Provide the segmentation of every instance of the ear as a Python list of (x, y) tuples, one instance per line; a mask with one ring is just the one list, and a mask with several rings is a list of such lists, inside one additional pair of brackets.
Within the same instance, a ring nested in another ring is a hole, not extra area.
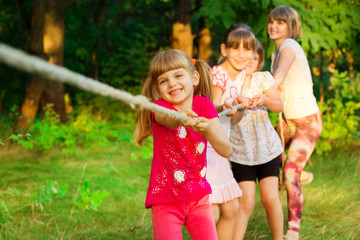
[(227, 51), (226, 47), (224, 43), (222, 43), (221, 46), (221, 54), (225, 57), (227, 57)]
[(193, 74), (193, 86), (196, 87), (199, 83), (200, 79), (200, 75), (199, 72), (195, 71)]

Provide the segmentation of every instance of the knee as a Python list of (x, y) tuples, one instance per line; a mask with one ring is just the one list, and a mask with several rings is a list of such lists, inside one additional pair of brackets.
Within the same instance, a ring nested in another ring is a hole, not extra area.
[(245, 214), (247, 215), (251, 215), (254, 209), (255, 205), (255, 199), (249, 197), (245, 198), (246, 197), (241, 197), (240, 204), (240, 211)]
[(272, 194), (273, 195), (261, 196), (261, 200), (263, 205), (266, 210), (273, 208), (274, 208), (274, 207), (279, 205), (280, 207), (280, 202), (279, 198), (277, 194), (276, 195)]
[(223, 217), (228, 218), (235, 218), (237, 215), (239, 211), (239, 203), (238, 199), (233, 199), (233, 200), (223, 203), (221, 207), (221, 213)]

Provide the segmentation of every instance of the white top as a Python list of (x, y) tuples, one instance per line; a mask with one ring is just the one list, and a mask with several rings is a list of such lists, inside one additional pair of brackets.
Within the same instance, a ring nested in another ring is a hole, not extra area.
[[(244, 115), (240, 122), (232, 126), (231, 131), (230, 140), (233, 146), (233, 153), (229, 159), (230, 160), (237, 163), (247, 165), (257, 165), (266, 163), (272, 160), (278, 156), (283, 152), (281, 141), (270, 121), (268, 114), (267, 108), (263, 106), (250, 110), (244, 110)], [(252, 74), (251, 82), (249, 88), (243, 90), (242, 95), (246, 97), (253, 97), (254, 95), (261, 94), (266, 90), (273, 86), (275, 82), (272, 76), (269, 72), (257, 72)]]
[[(313, 114), (319, 111), (317, 104), (316, 99), (313, 93), (313, 85), (311, 73), (307, 58), (302, 48), (299, 43), (292, 39), (286, 39), (281, 45), (278, 53), (275, 51), (273, 52), (272, 57), (271, 71), (274, 75), (276, 68), (277, 70), (280, 53), (284, 48), (289, 47), (294, 51), (296, 57), (288, 72), (288, 73), (284, 81), (280, 86), (282, 90), (280, 93), (284, 106), (284, 114), (287, 119), (295, 119), (305, 117)], [(274, 63), (275, 56), (277, 61)]]
[[(228, 71), (221, 65), (211, 67), (211, 74), (212, 82), (213, 86), (216, 86), (221, 88), (223, 92), (221, 99), (221, 104), (225, 104), (223, 103), (230, 98), (233, 103), (237, 96), (241, 94), (242, 87), (244, 83), (245, 79), (245, 72), (244, 70), (239, 73), (234, 81), (230, 78)], [(226, 116), (221, 116), (219, 119), (225, 133), (229, 139), (230, 133), (230, 118)]]

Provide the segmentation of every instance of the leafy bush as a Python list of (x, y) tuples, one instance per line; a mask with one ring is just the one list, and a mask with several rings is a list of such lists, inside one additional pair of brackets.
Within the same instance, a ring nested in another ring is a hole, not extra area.
[(330, 80), (331, 82), (331, 92), (333, 96), (328, 98), (324, 104), (319, 104), (322, 113), (323, 127), (322, 133), (319, 141), (316, 147), (316, 152), (319, 154), (329, 151), (335, 146), (341, 148), (348, 146), (352, 142), (359, 141), (360, 137), (359, 130), (359, 123), (360, 119), (359, 112), (360, 108), (359, 95), (359, 89), (353, 88), (354, 83), (350, 82), (360, 82), (360, 75), (358, 74), (356, 78), (351, 81), (347, 72), (340, 73), (335, 70), (334, 75)]
[(55, 147), (60, 147), (64, 153), (70, 154), (74, 154), (77, 148), (87, 148), (97, 146), (106, 147), (114, 145), (118, 142), (130, 142), (132, 138), (132, 134), (130, 131), (132, 128), (131, 123), (123, 124), (124, 123), (117, 124), (110, 122), (98, 115), (99, 116), (93, 114), (93, 106), (87, 107), (80, 107), (78, 113), (71, 120), (64, 124), (60, 122), (58, 115), (53, 110), (51, 104), (45, 108), (45, 115), (43, 119), (36, 119), (33, 124), (30, 125), (30, 133), (33, 138), (32, 141), (28, 141), (20, 140), (19, 143), (26, 148), (46, 152)]

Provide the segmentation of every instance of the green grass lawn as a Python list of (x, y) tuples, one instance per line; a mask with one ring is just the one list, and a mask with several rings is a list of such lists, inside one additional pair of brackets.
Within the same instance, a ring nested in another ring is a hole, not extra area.
[[(82, 223), (79, 227), (77, 239), (152, 239), (151, 211), (144, 208), (144, 204), (151, 163), (149, 148), (140, 148), (130, 144), (121, 144), (120, 147), (97, 149), (78, 150), (75, 155), (67, 156), (56, 150), (42, 154), (27, 151), (20, 147), (2, 148), (0, 154), (0, 189), (3, 196), (0, 198), (10, 210), (11, 219), (6, 224), (6, 239), (74, 239), (80, 214), (80, 210), (74, 205), (72, 200), (76, 194), (80, 182), (84, 179), (90, 180), (90, 191), (106, 191), (110, 193), (109, 197), (104, 200), (98, 211), (90, 210), (85, 212), (82, 216)], [(303, 186), (304, 198), (304, 206), (301, 231), (300, 235), (301, 239), (360, 239), (360, 175), (359, 171), (360, 159), (360, 148), (332, 153), (327, 156), (313, 156), (306, 169), (314, 173), (314, 181), (310, 184)], [(271, 239), (265, 213), (258, 196), (255, 210), (250, 220), (245, 239)], [(31, 204), (40, 196), (36, 194), (47, 181), (54, 183), (65, 184), (69, 186), (65, 196), (51, 197), (52, 203), (46, 202), (42, 205)], [(21, 195), (10, 196), (7, 188), (18, 189)], [(184, 239), (190, 239), (189, 234), (184, 229)], [(286, 201), (283, 205), (286, 222)], [(284, 192), (284, 202), (286, 197)]]

